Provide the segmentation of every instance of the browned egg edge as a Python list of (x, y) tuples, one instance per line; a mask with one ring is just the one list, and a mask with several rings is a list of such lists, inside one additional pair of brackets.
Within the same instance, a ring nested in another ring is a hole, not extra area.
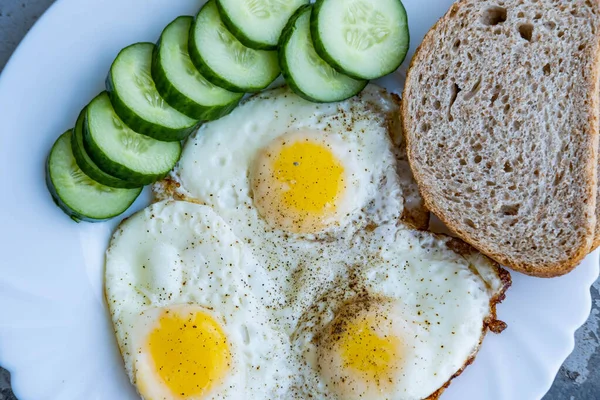
[[(486, 257), (493, 264), (498, 276), (502, 282), (502, 286), (498, 292), (490, 299), (490, 314), (483, 320), (482, 334), (479, 343), (470, 356), (459, 370), (439, 389), (424, 400), (438, 400), (445, 390), (449, 387), (453, 380), (462, 374), (467, 367), (473, 363), (480, 349), (486, 334), (490, 331), (496, 334), (500, 334), (507, 328), (507, 324), (497, 318), (497, 305), (503, 302), (506, 296), (506, 292), (512, 284), (511, 274), (496, 262)], [(478, 253), (478, 251), (468, 244), (457, 238), (452, 238), (448, 237), (450, 239), (445, 243), (448, 248), (464, 256)], [(435, 235), (438, 237), (447, 237), (446, 235)]]

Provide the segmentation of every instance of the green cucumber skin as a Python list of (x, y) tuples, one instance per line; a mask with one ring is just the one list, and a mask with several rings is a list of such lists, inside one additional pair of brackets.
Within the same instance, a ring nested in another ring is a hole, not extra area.
[[(193, 119), (201, 121), (210, 121), (218, 119), (228, 114), (236, 108), (242, 97), (240, 93), (240, 99), (225, 106), (204, 106), (197, 103), (182, 93), (169, 81), (160, 61), (160, 49), (162, 38), (160, 38), (154, 50), (151, 71), (156, 87), (159, 93), (171, 107)], [(194, 18), (192, 17), (178, 17), (181, 18)]]
[(102, 222), (106, 220), (101, 220), (89, 218), (76, 212), (67, 206), (60, 198), (57, 192), (51, 177), (50, 173), (49, 160), (49, 156), (46, 161), (45, 172), (45, 179), (47, 187), (51, 195), (53, 202), (68, 216), (74, 221), (78, 223), (82, 221), (89, 222)]
[[(235, 93), (253, 93), (258, 92), (268, 87), (273, 82), (260, 86), (255, 86), (241, 87), (233, 84), (219, 76), (205, 61), (198, 48), (195, 36), (195, 33), (198, 19), (196, 17), (190, 29), (190, 35), (188, 43), (188, 52), (194, 65), (205, 79), (214, 85), (215, 85)], [(207, 7), (210, 3), (209, 0), (203, 7)]]
[(239, 29), (235, 25), (227, 13), (222, 5), (220, 0), (216, 0), (216, 5), (222, 20), (224, 24), (231, 34), (241, 43), (245, 46), (257, 50), (275, 50), (279, 47), (276, 45), (271, 45), (267, 43), (256, 42), (248, 37)]
[[(310, 26), (311, 28), (311, 33), (314, 47), (318, 55), (332, 67), (339, 72), (358, 80), (368, 79), (372, 79), (372, 77), (367, 77), (358, 75), (344, 68), (328, 54), (322, 42), (319, 38), (318, 27), (318, 17), (322, 6), (326, 0), (316, 0), (311, 16)], [(401, 66), (405, 59), (408, 52), (408, 48), (404, 55), (396, 66), (384, 74), (384, 76), (393, 72)], [(400, 1), (400, 5), (406, 15), (406, 11), (403, 4)], [(407, 39), (410, 44), (410, 34), (407, 29)]]
[(166, 127), (149, 122), (139, 116), (124, 103), (115, 89), (111, 73), (109, 73), (106, 82), (106, 88), (116, 113), (123, 122), (134, 131), (161, 141), (180, 141), (186, 138), (197, 129), (198, 124), (188, 128), (179, 130)]
[[(327, 103), (329, 102), (315, 98), (304, 93), (296, 83), (289, 71), (289, 68), (285, 54), (287, 45), (291, 37), (296, 30), (295, 25), (297, 20), (307, 8), (313, 7), (312, 3), (307, 5), (301, 6), (291, 17), (283, 31), (279, 43), (279, 47), (278, 56), (282, 74), (288, 85), (297, 95), (309, 101), (316, 103)], [(369, 81), (365, 81), (363, 87), (355, 93), (345, 98), (337, 100), (342, 101), (352, 97), (361, 92), (367, 85)]]
[(46, 160), (45, 167), (45, 179), (47, 187), (54, 203), (67, 215), (74, 221), (78, 223), (82, 221), (91, 222), (101, 222), (105, 220), (92, 219), (78, 213), (73, 210), (64, 203), (59, 196), (57, 192), (50, 173), (50, 155), (52, 151), (57, 144), (55, 143)]
[[(68, 216), (74, 221), (78, 223), (82, 222), (89, 222), (94, 223), (107, 221), (122, 214), (123, 213), (117, 213), (104, 219), (96, 219), (88, 217), (73, 210), (62, 201), (57, 192), (49, 172), (49, 158), (46, 163), (46, 183), (54, 203)], [(128, 208), (134, 203), (137, 197), (126, 207)], [(143, 188), (139, 188), (138, 197), (141, 192)]]
[[(175, 129), (156, 124), (146, 120), (135, 113), (120, 97), (116, 89), (112, 75), (112, 65), (106, 80), (106, 89), (116, 112), (123, 122), (134, 131), (162, 141), (180, 141), (186, 138), (197, 129), (198, 124), (182, 129)], [(114, 60), (118, 59), (122, 52), (133, 46), (141, 44), (149, 44), (155, 46), (151, 43), (137, 43), (121, 50), (121, 51)]]
[[(142, 186), (150, 184), (162, 179), (168, 175), (169, 171), (163, 174), (148, 175), (140, 173), (115, 162), (108, 157), (96, 143), (93, 138), (89, 128), (88, 114), (89, 110), (86, 113), (83, 127), (84, 145), (85, 149), (92, 160), (103, 171), (108, 174), (123, 180), (134, 183), (137, 186)], [(179, 154), (177, 158), (179, 158), (181, 154), (181, 144), (179, 144)]]
[(94, 160), (87, 160), (88, 154), (84, 154), (85, 150), (84, 143), (83, 125), (85, 120), (86, 107), (79, 116), (75, 127), (71, 136), (71, 144), (74, 157), (79, 168), (89, 177), (99, 183), (109, 187), (127, 189), (132, 189), (139, 188), (140, 185), (111, 176), (100, 169), (95, 165), (90, 164)]
[[(122, 212), (103, 219), (96, 219), (88, 217), (71, 209), (70, 207), (63, 202), (58, 193), (55, 186), (50, 173), (50, 156), (58, 142), (58, 139), (53, 146), (46, 160), (45, 167), (45, 179), (47, 187), (55, 204), (67, 215), (74, 221), (78, 223), (82, 221), (95, 223), (96, 222), (103, 222), (122, 214)], [(141, 192), (143, 188), (139, 188), (138, 194), (127, 207), (128, 209), (133, 204)], [(68, 130), (65, 134), (70, 132)], [(71, 130), (71, 135), (73, 134)]]
[(205, 79), (214, 85), (218, 86), (227, 90), (238, 93), (257, 92), (265, 88), (264, 87), (242, 88), (231, 83), (223, 79), (211, 68), (208, 65), (204, 60), (198, 49), (194, 32), (195, 32), (197, 24), (197, 19), (195, 19), (190, 30), (190, 35), (188, 43), (188, 51), (193, 64)]

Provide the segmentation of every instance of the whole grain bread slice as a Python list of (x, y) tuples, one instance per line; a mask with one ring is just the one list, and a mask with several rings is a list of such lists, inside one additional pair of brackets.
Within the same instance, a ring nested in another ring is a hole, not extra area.
[(555, 0), (461, 0), (453, 5), (445, 16), (428, 33), (412, 61), (403, 94), (402, 113), (410, 163), (426, 205), (460, 237), (490, 257), (511, 268), (534, 276), (547, 277), (562, 275), (572, 270), (590, 250), (595, 237), (600, 97), (599, 73), (600, 47), (600, 5), (598, 0), (559, 1)]

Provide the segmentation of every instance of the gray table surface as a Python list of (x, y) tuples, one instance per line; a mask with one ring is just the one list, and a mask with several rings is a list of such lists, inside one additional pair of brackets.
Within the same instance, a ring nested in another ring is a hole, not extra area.
[[(600, 400), (600, 280), (592, 287), (593, 307), (589, 321), (576, 333), (576, 347), (574, 351), (564, 364), (557, 376), (550, 392), (545, 396), (543, 400)], [(55, 0), (0, 0), (0, 72), (20, 41), (41, 14), (52, 4)], [(0, 368), (0, 400), (15, 400), (10, 387), (10, 377), (8, 372)]]

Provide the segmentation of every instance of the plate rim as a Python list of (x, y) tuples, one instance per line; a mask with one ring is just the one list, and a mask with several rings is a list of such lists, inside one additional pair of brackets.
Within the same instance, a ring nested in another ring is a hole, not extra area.
[[(572, 327), (572, 333), (570, 326), (569, 330), (568, 342), (564, 342), (561, 351), (560, 349), (561, 357), (556, 357), (558, 365), (552, 366), (549, 370), (555, 371), (547, 386), (540, 385), (539, 390), (539, 398), (541, 398), (550, 390), (559, 371), (564, 362), (573, 351), (575, 347), (575, 334), (577, 330), (583, 326), (589, 317), (592, 307), (592, 300), (591, 289), (593, 285), (597, 280), (600, 272), (600, 265), (599, 250), (596, 250), (587, 256), (588, 258), (594, 256), (593, 268), (590, 268), (589, 275), (581, 279), (587, 290), (585, 297), (585, 307), (581, 307), (577, 318)], [(4, 92), (9, 76), (14, 74), (13, 70), (18, 66), (17, 62), (23, 52), (34, 37), (39, 35), (44, 26), (56, 13), (60, 13), (63, 9), (68, 10), (70, 4), (68, 0), (55, 0), (39, 17), (20, 41), (11, 54), (0, 73), (0, 98), (7, 95)], [(0, 353), (0, 363), (13, 377), (19, 373), (14, 371), (14, 363), (6, 359), (2, 353)], [(13, 393), (20, 399), (18, 391), (18, 387), (13, 386)], [(509, 269), (512, 276), (518, 273)], [(5, 136), (0, 133), (0, 141)]]

